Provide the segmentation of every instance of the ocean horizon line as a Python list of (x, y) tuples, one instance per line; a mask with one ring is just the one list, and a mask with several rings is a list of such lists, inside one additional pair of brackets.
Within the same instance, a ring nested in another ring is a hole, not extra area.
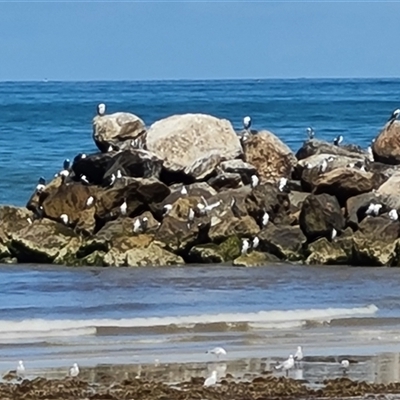
[(117, 83), (130, 82), (149, 83), (172, 82), (221, 82), (225, 81), (228, 82), (237, 81), (242, 82), (246, 81), (250, 82), (265, 81), (318, 81), (322, 82), (333, 81), (382, 81), (399, 81), (400, 77), (286, 77), (260, 77), (258, 78), (180, 78), (158, 79), (104, 79), (106, 80), (90, 79), (87, 80), (83, 79), (51, 79), (47, 78), (26, 80), (0, 80), (0, 84), (9, 83), (16, 83), (20, 84), (29, 83), (109, 83)]

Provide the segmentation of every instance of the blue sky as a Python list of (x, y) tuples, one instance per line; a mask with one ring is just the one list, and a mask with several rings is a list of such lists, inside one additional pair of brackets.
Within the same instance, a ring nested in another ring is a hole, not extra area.
[(400, 73), (400, 49), (397, 43), (400, 36), (400, 3), (394, 2), (226, 2), (93, 2), (47, 2), (14, 2), (0, 3), (0, 80), (107, 80), (184, 79), (342, 77), (398, 77)]

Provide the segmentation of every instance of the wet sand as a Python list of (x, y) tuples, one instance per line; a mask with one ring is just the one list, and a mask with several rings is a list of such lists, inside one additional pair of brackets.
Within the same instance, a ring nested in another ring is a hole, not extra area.
[[(161, 400), (217, 399), (221, 400), (244, 399), (248, 400), (274, 398), (372, 398), (384, 396), (393, 399), (400, 398), (400, 358), (398, 353), (386, 353), (371, 357), (343, 355), (338, 357), (307, 357), (289, 373), (289, 377), (274, 368), (278, 359), (254, 358), (224, 361), (218, 360), (206, 363), (194, 363), (150, 364), (122, 365), (101, 365), (91, 368), (81, 367), (81, 372), (78, 378), (66, 377), (67, 368), (40, 370), (29, 370), (24, 380), (2, 381), (0, 385), (0, 396), (1, 400), (14, 399), (110, 399)], [(211, 387), (204, 387), (203, 383), (213, 370), (218, 371), (218, 383)], [(339, 362), (345, 358), (350, 361), (350, 368), (344, 373)]]

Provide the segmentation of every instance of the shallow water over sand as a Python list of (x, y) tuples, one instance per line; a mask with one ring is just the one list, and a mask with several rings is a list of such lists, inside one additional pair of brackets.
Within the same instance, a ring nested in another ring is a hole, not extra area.
[(398, 290), (400, 270), (382, 268), (280, 266), (250, 269), (214, 266), (163, 268), (105, 268), (101, 269), (29, 266), (3, 266), (0, 270), (0, 279), (3, 284), (0, 296), (0, 332), (1, 370), (12, 368), (18, 359), (24, 359), (32, 368), (61, 367), (76, 361), (83, 365), (93, 366), (99, 363), (138, 364), (160, 362), (209, 362), (211, 356), (204, 351), (221, 344), (228, 352), (228, 360), (270, 357), (286, 357), (302, 344), (307, 356), (372, 355), (384, 352), (400, 352), (400, 312)]

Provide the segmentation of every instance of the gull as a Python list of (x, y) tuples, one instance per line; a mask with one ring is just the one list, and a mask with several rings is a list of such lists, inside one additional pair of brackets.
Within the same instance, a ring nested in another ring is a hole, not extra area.
[(80, 371), (77, 363), (74, 363), (72, 367), (69, 370), (69, 376), (72, 377), (77, 377), (79, 375)]
[(243, 119), (243, 126), (245, 130), (248, 130), (251, 126), (252, 121), (250, 116), (245, 116)]
[(248, 251), (250, 248), (250, 243), (248, 239), (243, 239), (242, 244), (241, 253), (242, 255), (246, 255)]
[(121, 216), (122, 215), (126, 215), (127, 213), (127, 205), (126, 200), (125, 200), (120, 207)]
[(343, 140), (343, 136), (341, 135), (339, 135), (334, 139), (333, 143), (335, 146), (339, 146)]
[(94, 198), (93, 196), (89, 196), (86, 202), (86, 207), (90, 207), (92, 206), (94, 202)]
[(82, 175), (80, 179), (82, 183), (87, 184), (85, 185), (89, 185), (90, 184), (86, 176), (87, 175)]
[(16, 368), (17, 376), (19, 377), (23, 377), (25, 373), (25, 368), (24, 364), (22, 360), (21, 359), (18, 363), (17, 370)]
[(315, 134), (315, 132), (313, 128), (311, 127), (309, 127), (306, 129), (307, 133), (308, 139), (311, 140), (314, 138)]
[(391, 220), (396, 221), (398, 220), (398, 213), (396, 209), (393, 209), (389, 211), (388, 215)]
[(141, 229), (141, 223), (140, 218), (137, 218), (134, 223), (133, 226), (133, 232), (135, 233), (139, 233)]
[(319, 171), (322, 173), (324, 173), (326, 170), (328, 166), (328, 163), (326, 159), (324, 159), (319, 165)]
[(336, 237), (337, 235), (337, 230), (334, 228), (332, 228), (331, 237), (332, 242)]
[(163, 211), (163, 215), (164, 217), (169, 214), (169, 213), (172, 209), (174, 207), (170, 204), (166, 204), (165, 206), (164, 204)]
[(384, 205), (380, 204), (371, 203), (367, 209), (365, 213), (366, 215), (377, 216), (379, 215), (380, 210), (383, 206)]
[(259, 179), (256, 175), (252, 175), (251, 178), (251, 187), (254, 188), (259, 184)]
[(69, 218), (67, 214), (61, 214), (60, 217), (61, 222), (65, 225), (67, 225), (69, 221)]
[(215, 356), (218, 358), (220, 358), (221, 355), (226, 356), (227, 354), (226, 350), (224, 348), (220, 347), (216, 347), (212, 349), (207, 351), (206, 353), (211, 354), (217, 355)]
[(257, 236), (253, 238), (252, 244), (252, 248), (255, 249), (258, 247), (259, 243), (260, 242), (258, 237)]
[(38, 181), (38, 183), (36, 187), (36, 191), (39, 195), (45, 188), (46, 182), (44, 178), (42, 177), (40, 177)]
[(282, 192), (287, 184), (288, 180), (287, 178), (282, 177), (282, 179), (281, 177), (279, 181), (279, 185), (278, 187), (280, 192)]
[(303, 355), (302, 348), (303, 347), (299, 346), (298, 345), (297, 350), (294, 356), (295, 361), (301, 361), (303, 359)]
[(70, 168), (71, 164), (70, 160), (69, 159), (65, 159), (63, 163), (63, 168), (64, 170), (68, 170)]
[(114, 185), (116, 178), (116, 177), (113, 173), (110, 178), (110, 183), (109, 185), (110, 187)]
[(121, 179), (122, 178), (122, 174), (120, 169), (118, 169), (117, 172), (116, 177), (117, 179)]
[(369, 160), (372, 162), (374, 161), (374, 157), (373, 153), (372, 148), (371, 146), (368, 146), (367, 151)]
[(191, 208), (189, 208), (187, 222), (187, 226), (189, 230), (190, 228), (190, 227), (194, 220), (195, 214), (193, 209)]
[(219, 207), (221, 203), (221, 201), (217, 201), (216, 203), (206, 205), (204, 208), (205, 213), (206, 212), (211, 211), (215, 208)]
[(215, 385), (217, 381), (217, 371), (215, 370), (213, 370), (211, 376), (206, 379), (203, 386), (205, 386), (207, 387)]
[(183, 195), (187, 195), (188, 194), (187, 190), (185, 186), (183, 186), (180, 192), (182, 196)]
[(84, 153), (79, 153), (79, 154), (75, 156), (73, 162), (76, 163), (81, 160), (86, 158), (88, 156)]
[(388, 121), (390, 121), (392, 123), (399, 117), (400, 113), (400, 109), (397, 109), (392, 112), (391, 116)]
[(70, 161), (69, 159), (65, 159), (63, 163), (63, 169), (59, 174), (60, 176), (65, 178), (65, 177), (69, 176), (70, 172), (69, 170), (70, 166)]
[(268, 215), (267, 211), (265, 211), (262, 217), (262, 225), (263, 227), (267, 226), (267, 225), (269, 221), (269, 213)]
[(106, 109), (106, 105), (103, 103), (101, 103), (97, 105), (97, 115), (102, 116), (106, 115), (105, 114)]
[(343, 371), (343, 374), (346, 374), (350, 364), (348, 360), (347, 359), (343, 359), (345, 360), (342, 360), (340, 364), (341, 364), (341, 367)]
[(27, 219), (28, 224), (32, 224), (33, 222), (31, 218), (29, 216)]
[(288, 376), (289, 371), (294, 365), (294, 358), (292, 354), (291, 354), (288, 359), (274, 367), (278, 370), (283, 369), (281, 370), (286, 371), (286, 376)]

